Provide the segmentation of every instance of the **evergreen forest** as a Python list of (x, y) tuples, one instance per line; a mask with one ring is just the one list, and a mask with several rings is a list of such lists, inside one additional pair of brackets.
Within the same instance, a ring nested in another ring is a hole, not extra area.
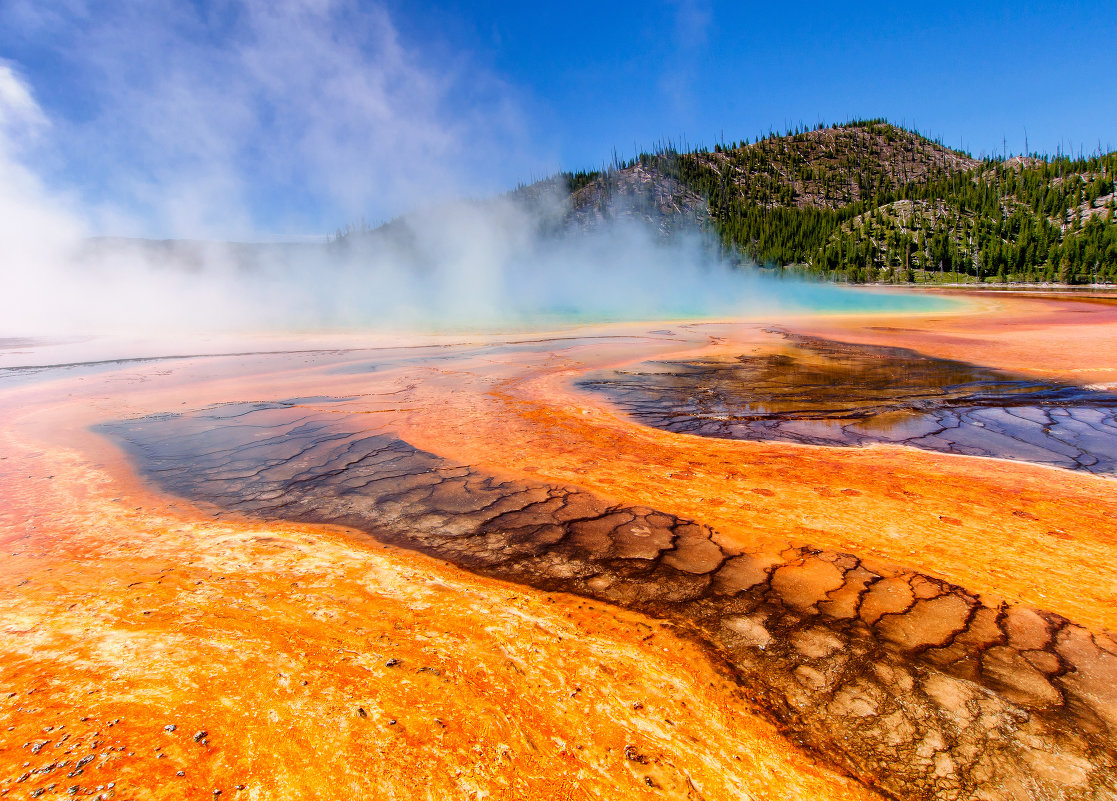
[(730, 257), (846, 282), (927, 283), (998, 282), (1117, 283), (1117, 153), (999, 156), (979, 159), (879, 119), (796, 130), (685, 152), (669, 144), (598, 171), (563, 174), (574, 200), (628, 171), (643, 170), (690, 191), (706, 203), (706, 217)]

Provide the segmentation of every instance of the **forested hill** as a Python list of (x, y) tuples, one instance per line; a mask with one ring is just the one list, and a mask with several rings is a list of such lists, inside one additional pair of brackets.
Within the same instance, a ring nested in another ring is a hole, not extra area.
[(653, 202), (644, 204), (669, 219), (677, 211), (714, 228), (728, 252), (769, 266), (792, 266), (837, 280), (903, 282), (954, 281), (1055, 281), (1067, 283), (1117, 282), (1117, 195), (1114, 190), (1117, 152), (1075, 158), (1034, 156), (978, 160), (884, 121), (872, 120), (802, 131), (682, 153), (668, 147), (599, 172), (565, 174), (575, 216), (601, 209), (615, 192), (654, 192)]

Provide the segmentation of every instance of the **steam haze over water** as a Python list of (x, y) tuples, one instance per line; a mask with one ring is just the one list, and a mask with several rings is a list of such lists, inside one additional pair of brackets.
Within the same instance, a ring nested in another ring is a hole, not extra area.
[(859, 290), (788, 278), (726, 264), (709, 238), (696, 231), (665, 238), (646, 222), (624, 218), (588, 231), (549, 232), (539, 212), (507, 198), (483, 203), (460, 202), (405, 216), (388, 230), (356, 235), (337, 243), (246, 245), (197, 241), (87, 240), (38, 260), (39, 269), (14, 276), (23, 283), (22, 303), (8, 302), (1, 333), (7, 336), (160, 333), (394, 330), (457, 330), (483, 328), (526, 328), (590, 322), (748, 316), (815, 311), (873, 311), (932, 308), (942, 300)]
[[(0, 302), (0, 335), (340, 329), (530, 325), (550, 322), (754, 314), (782, 310), (859, 310), (918, 306), (925, 302), (790, 281), (773, 281), (726, 266), (698, 231), (668, 240), (635, 219), (557, 236), (548, 224), (563, 212), (561, 196), (530, 207), (498, 194), (517, 175), (543, 175), (559, 166), (525, 119), (524, 98), (495, 73), (464, 56), (406, 42), (385, 7), (339, 2), (250, 2), (202, 9), (168, 2), (131, 6), (12, 2), (0, 12), (0, 22), (57, 56), (76, 78), (71, 88), (33, 80), (21, 62), (0, 60), (0, 240), (5, 291)], [(326, 245), (321, 232), (362, 217), (385, 219), (402, 214), (391, 235), (357, 237), (348, 246)], [(83, 96), (68, 115), (55, 114), (66, 91)], [(108, 236), (191, 240), (164, 244), (100, 238)], [(222, 240), (274, 242), (256, 247), (221, 244)]]

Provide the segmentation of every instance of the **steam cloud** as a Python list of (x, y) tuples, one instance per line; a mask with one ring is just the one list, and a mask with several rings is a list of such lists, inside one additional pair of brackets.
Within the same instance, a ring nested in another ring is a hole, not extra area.
[[(189, 241), (79, 240), (36, 279), (26, 280), (22, 303), (5, 304), (4, 335), (162, 332), (435, 329), (524, 327), (580, 321), (677, 318), (712, 315), (732, 316), (791, 308), (808, 308), (836, 290), (810, 284), (771, 280), (724, 265), (701, 233), (685, 233), (666, 238), (647, 222), (625, 217), (589, 230), (562, 226), (567, 199), (557, 194), (529, 204), (513, 197), (450, 203), (409, 214), (386, 228), (328, 244), (281, 243), (253, 245)], [(43, 302), (26, 304), (31, 296)]]
[[(470, 192), (491, 194), (495, 164), (540, 171), (510, 88), (459, 56), (436, 64), (402, 42), (386, 11), (339, 0), (248, 0), (204, 19), (191, 3), (114, 4), (91, 8), (78, 0), (56, 8), (15, 0), (0, 13), (0, 23), (57, 40), (90, 80), (97, 111), (85, 122), (49, 119), (15, 64), (0, 61), (0, 335), (343, 329), (520, 325), (569, 319), (658, 318), (739, 313), (815, 303), (820, 289), (768, 283), (722, 266), (698, 233), (666, 239), (632, 219), (574, 234), (560, 232), (566, 199), (448, 201)], [(243, 246), (200, 239), (258, 238), (309, 220), (325, 229), (368, 212), (387, 216), (420, 206), (377, 235), (354, 237), (344, 244), (294, 243)], [(89, 238), (104, 233), (200, 238), (176, 244)], [(61, 171), (70, 182), (48, 179)]]

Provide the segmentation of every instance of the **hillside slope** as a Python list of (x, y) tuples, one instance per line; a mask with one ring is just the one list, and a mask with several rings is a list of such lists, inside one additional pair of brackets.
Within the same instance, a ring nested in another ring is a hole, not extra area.
[[(669, 150), (648, 154), (604, 172), (567, 174), (573, 215), (584, 214), (587, 206), (604, 208), (617, 187), (636, 188), (647, 197), (688, 197), (677, 212), (710, 224), (730, 253), (771, 266), (795, 266), (841, 281), (1062, 281), (1068, 283), (1117, 281), (1117, 193), (1113, 190), (1117, 153), (1072, 159), (1065, 156), (978, 160), (886, 122), (873, 119), (685, 153)], [(670, 203), (650, 203), (662, 219), (675, 215)], [(661, 230), (672, 227), (661, 219)]]

